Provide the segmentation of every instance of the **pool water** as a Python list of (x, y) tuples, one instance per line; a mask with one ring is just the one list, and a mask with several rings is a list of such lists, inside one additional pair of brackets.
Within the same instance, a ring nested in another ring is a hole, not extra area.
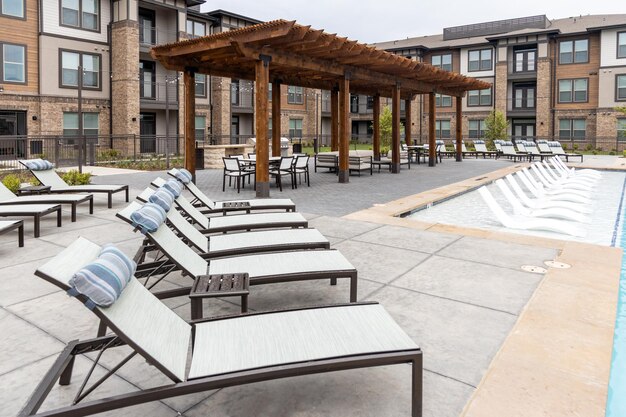
[[(514, 230), (503, 227), (495, 218), (476, 190), (410, 214), (408, 219), (432, 223), (439, 223), (501, 231), (567, 240), (573, 240), (602, 245), (620, 247), (626, 252), (626, 174), (619, 172), (602, 172), (602, 178), (595, 187), (592, 197), (593, 211), (590, 215), (590, 223), (582, 225), (587, 234), (581, 238), (551, 232)], [(623, 256), (621, 270), (616, 321), (614, 332), (613, 347), (606, 411), (606, 417), (626, 417), (626, 256)], [(512, 213), (512, 208), (495, 184), (486, 186), (506, 213)]]

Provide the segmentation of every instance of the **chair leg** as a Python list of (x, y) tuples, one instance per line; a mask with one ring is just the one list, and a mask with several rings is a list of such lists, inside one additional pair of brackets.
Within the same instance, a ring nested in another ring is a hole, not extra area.
[(223, 180), (223, 193), (225, 190), (225, 184), (226, 174), (224, 171)]

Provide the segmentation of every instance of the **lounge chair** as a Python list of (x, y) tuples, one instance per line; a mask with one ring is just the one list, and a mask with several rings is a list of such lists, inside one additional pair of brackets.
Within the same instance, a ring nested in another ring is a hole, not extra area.
[(57, 227), (62, 227), (62, 217), (61, 206), (57, 204), (12, 204), (10, 205), (0, 205), (0, 217), (33, 217), (34, 227), (34, 237), (40, 237), (40, 222), (42, 217), (48, 214), (55, 213), (57, 214)]
[(548, 145), (548, 141), (546, 140), (538, 140), (536, 141), (537, 147), (541, 153), (554, 156), (551, 149)]
[(556, 186), (566, 189), (578, 190), (589, 193), (593, 190), (593, 186), (583, 182), (576, 180), (572, 180), (560, 181), (555, 178), (551, 173), (546, 170), (543, 164), (539, 163), (534, 163), (536, 164), (532, 164), (530, 168), (535, 172), (535, 174), (544, 179), (547, 183), (547, 185), (555, 187)]
[(58, 175), (54, 169), (38, 170), (32, 170), (26, 165), (26, 161), (20, 160), (19, 162), (28, 169), (30, 170), (40, 183), (46, 186), (51, 186), (51, 193), (106, 193), (108, 198), (108, 208), (112, 208), (112, 194), (124, 191), (126, 202), (129, 202), (129, 189), (128, 185), (102, 185), (98, 184), (78, 185), (69, 185)]
[(507, 183), (515, 193), (523, 205), (529, 208), (534, 209), (557, 208), (564, 208), (575, 211), (575, 212), (587, 214), (592, 212), (588, 205), (560, 200), (556, 200), (543, 198), (531, 198), (526, 195), (512, 173), (506, 176)]
[(560, 189), (547, 188), (536, 181), (527, 168), (525, 168), (515, 173), (518, 177), (532, 194), (537, 198), (544, 198), (554, 200), (567, 201), (584, 204), (590, 204), (591, 202), (589, 194), (584, 192)]
[(560, 170), (560, 168), (556, 168), (547, 161), (543, 161), (542, 163), (545, 170), (557, 183), (579, 183), (591, 187), (595, 186), (599, 178), (582, 175), (578, 175), (570, 176)]
[(500, 156), (506, 157), (515, 161), (530, 160), (531, 157), (526, 153), (518, 153), (515, 148), (513, 142), (509, 141), (504, 141), (500, 144), (502, 151)]
[[(239, 231), (269, 228), (283, 228), (287, 227), (292, 228), (308, 227), (308, 221), (299, 213), (292, 212), (284, 213), (258, 213), (208, 217), (197, 209), (188, 199), (181, 195), (175, 201), (177, 205), (185, 214), (188, 218), (198, 225), (202, 233), (225, 233), (235, 231)], [(165, 181), (160, 178), (152, 182), (152, 186), (160, 187)]]
[(486, 146), (486, 144), (484, 140), (475, 140), (473, 141), (476, 152), (476, 158), (481, 153), (484, 159), (488, 156), (491, 157), (493, 156), (497, 158), (500, 152), (498, 151), (489, 151)]
[(441, 163), (442, 162), (442, 158), (443, 156), (450, 157), (454, 157), (456, 153), (455, 151), (449, 151), (447, 150), (445, 142), (442, 140), (436, 140), (436, 152), (439, 157)]
[[(467, 149), (464, 141), (462, 141), (461, 144), (461, 152), (464, 159), (467, 156), (473, 156), (477, 158), (478, 156), (478, 152), (476, 151), (470, 151)], [(455, 143), (455, 150), (456, 148), (456, 141)]]
[(4, 234), (16, 229), (18, 230), (18, 246), (23, 248), (24, 244), (24, 226), (22, 220), (5, 220), (0, 222), (0, 235)]
[(552, 157), (551, 154), (544, 154), (540, 151), (534, 141), (521, 141), (517, 143), (522, 143), (522, 145), (528, 154), (531, 155), (531, 159), (538, 158), (543, 162), (545, 158)]
[(568, 167), (559, 157), (555, 157), (549, 161), (556, 167), (560, 167), (561, 170), (569, 176), (582, 175), (589, 177), (600, 179), (602, 175), (599, 171), (591, 169), (577, 169)]
[(587, 234), (583, 229), (571, 223), (559, 220), (549, 219), (530, 218), (521, 216), (517, 216), (513, 217), (506, 214), (502, 208), (493, 197), (486, 187), (482, 186), (477, 190), (498, 221), (504, 226), (511, 229), (549, 231), (579, 237), (583, 237)]
[(75, 223), (76, 219), (77, 205), (81, 203), (88, 202), (89, 204), (89, 213), (93, 215), (93, 195), (89, 194), (71, 195), (54, 195), (48, 194), (21, 196), (17, 196), (10, 191), (5, 185), (0, 182), (0, 205), (27, 204), (67, 204), (71, 206), (71, 221)]
[[(330, 249), (330, 242), (318, 230), (310, 228), (266, 230), (252, 232), (214, 235), (208, 237), (203, 234), (190, 223), (176, 210), (170, 210), (167, 214), (168, 223), (185, 240), (198, 251), (203, 258), (207, 259), (244, 254), (277, 251), (309, 249)], [(142, 207), (139, 202), (131, 202), (129, 206), (117, 213), (117, 217), (131, 223), (130, 214)], [(147, 188), (137, 199), (146, 201), (153, 191)]]
[(567, 208), (556, 207), (531, 209), (523, 206), (519, 199), (517, 199), (513, 193), (502, 179), (497, 179), (495, 183), (513, 208), (514, 214), (537, 218), (553, 218), (578, 222), (583, 223), (589, 223), (590, 221), (588, 217), (580, 213)]
[[(295, 211), (295, 203), (289, 199), (250, 199), (219, 201), (213, 201), (192, 182), (190, 182), (182, 185), (192, 194), (194, 198), (191, 202), (203, 213), (207, 214), (216, 213), (223, 213), (223, 214), (240, 211), (249, 212), (253, 210), (276, 210)], [(174, 168), (167, 172), (169, 175), (176, 178), (178, 170)], [(159, 178), (163, 183), (166, 181)]]
[[(350, 278), (350, 301), (355, 302), (357, 298), (357, 271), (351, 263), (337, 250), (328, 250), (276, 252), (253, 255), (244, 255), (225, 258), (206, 260), (192, 249), (167, 226), (162, 224), (157, 231), (145, 234), (151, 243), (169, 259), (175, 267), (170, 270), (182, 270), (184, 274), (196, 279), (201, 276), (219, 274), (249, 273), (250, 285), (318, 279), (330, 279), (333, 286), (338, 278)], [(121, 219), (129, 221), (131, 213), (129, 207), (117, 214)], [(182, 289), (177, 289), (169, 296), (180, 296)], [(166, 297), (167, 292), (161, 292), (161, 297)], [(151, 286), (158, 283), (162, 277)]]
[[(198, 392), (288, 377), (360, 368), (408, 363), (412, 365), (411, 384), (412, 417), (422, 416), (422, 352), (381, 306), (374, 303), (296, 309), (205, 320), (187, 323), (132, 277), (115, 303), (109, 307), (96, 307), (90, 310), (112, 330), (114, 334), (86, 341), (71, 341), (59, 355), (21, 411), (20, 416), (35, 415), (57, 380), (62, 385), (70, 385), (73, 365), (77, 355), (101, 352), (126, 345), (133, 351), (100, 380), (91, 385), (95, 389), (136, 354), (169, 378), (171, 382), (147, 389), (112, 395), (105, 398), (89, 400), (90, 387), (85, 391), (90, 373), (86, 378), (75, 403), (45, 412), (49, 416), (88, 415)], [(36, 271), (36, 275), (64, 289), (69, 289), (69, 280), (77, 270), (93, 261), (102, 248), (84, 238), (80, 238)], [(85, 303), (90, 302), (82, 295), (76, 298)], [(97, 355), (93, 365), (97, 365), (101, 355)]]
[(548, 145), (554, 155), (561, 156), (565, 157), (567, 163), (568, 161), (569, 163), (569, 158), (573, 158), (575, 157), (580, 158), (580, 161), (582, 164), (583, 160), (583, 156), (582, 154), (572, 153), (566, 153), (562, 147), (562, 145), (557, 141), (548, 141)]

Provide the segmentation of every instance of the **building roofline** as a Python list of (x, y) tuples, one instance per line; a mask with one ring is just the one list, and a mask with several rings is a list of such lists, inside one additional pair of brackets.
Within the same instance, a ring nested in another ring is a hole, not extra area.
[[(530, 32), (518, 33), (512, 32), (491, 36), (485, 38), (489, 41), (512, 37), (523, 36), (535, 35), (544, 34), (561, 34), (560, 29), (541, 29), (534, 31)], [(567, 35), (571, 35), (568, 32)]]
[(590, 27), (588, 28), (587, 29), (588, 32), (595, 31), (610, 29), (621, 28), (626, 28), (626, 20), (623, 24), (619, 24), (603, 26)]
[(252, 18), (231, 12), (222, 9), (218, 9), (206, 13), (207, 15), (212, 16), (225, 16), (232, 17), (249, 21), (250, 22), (258, 24), (260, 23), (264, 23), (264, 22), (257, 19)]
[(202, 12), (198, 12), (190, 9), (186, 11), (188, 15), (194, 17), (192, 18), (197, 18), (216, 23), (220, 20), (215, 17), (214, 17)]

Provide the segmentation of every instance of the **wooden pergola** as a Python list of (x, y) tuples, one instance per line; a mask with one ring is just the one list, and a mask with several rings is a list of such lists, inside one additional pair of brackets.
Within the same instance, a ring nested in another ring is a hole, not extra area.
[(399, 173), (400, 167), (400, 100), (406, 99), (405, 116), (406, 123), (405, 138), (407, 145), (411, 145), (411, 100), (418, 94), (429, 94), (429, 166), (435, 166), (435, 92), (456, 97), (456, 118), (457, 161), (461, 161), (461, 103), (466, 91), (490, 88), (491, 84), (458, 74), (446, 71), (339, 36), (298, 24), (294, 21), (277, 20), (232, 31), (155, 47), (150, 52), (166, 69), (184, 72), (185, 98), (185, 167), (195, 175), (195, 73), (255, 81), (255, 119), (257, 164), (256, 179), (258, 197), (269, 197), (268, 83), (272, 82), (272, 149), (274, 156), (280, 156), (281, 118), (280, 85), (285, 84), (331, 91), (331, 149), (339, 151), (339, 183), (349, 182), (349, 147), (351, 130), (349, 124), (349, 107), (350, 93), (364, 94), (374, 96), (373, 123), (373, 147), (376, 158), (379, 154), (380, 140), (379, 122), (381, 97), (392, 97), (392, 172)]

